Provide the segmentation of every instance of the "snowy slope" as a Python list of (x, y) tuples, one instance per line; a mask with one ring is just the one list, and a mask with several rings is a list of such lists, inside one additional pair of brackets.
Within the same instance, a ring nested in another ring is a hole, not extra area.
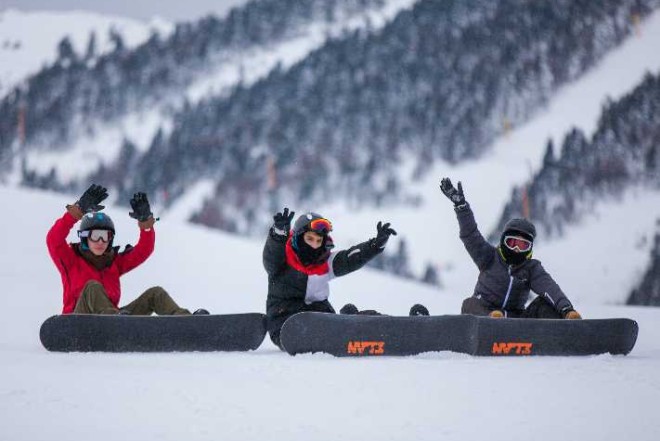
[[(184, 96), (192, 103), (208, 97), (225, 93), (240, 82), (247, 87), (265, 76), (278, 64), (285, 70), (322, 45), (327, 38), (368, 26), (373, 32), (382, 27), (399, 12), (414, 5), (415, 0), (384, 0), (382, 7), (365, 11), (354, 16), (338, 17), (333, 23), (311, 23), (301, 28), (296, 36), (267, 46), (223, 54), (221, 60), (215, 60), (215, 67), (210, 68), (208, 73), (202, 73), (181, 95), (182, 100)], [(161, 128), (167, 133), (171, 125), (171, 109), (156, 108), (130, 113), (109, 123), (99, 122), (92, 133), (84, 132), (67, 143), (64, 150), (56, 149), (51, 153), (44, 153), (45, 149), (29, 152), (26, 156), (26, 162), (29, 169), (46, 175), (53, 168), (62, 182), (69, 182), (102, 165), (112, 164), (118, 156), (124, 139), (129, 139), (142, 151), (147, 149), (157, 131)], [(15, 183), (20, 180), (20, 167), (14, 166), (14, 174), (8, 181)], [(204, 195), (192, 199), (198, 209)]]
[[(470, 293), (477, 273), (474, 265), (465, 259), (466, 254), (458, 237), (457, 223), (451, 205), (438, 190), (439, 179), (444, 176), (463, 181), (467, 197), (474, 209), (483, 233), (488, 234), (492, 230), (513, 187), (526, 181), (539, 166), (548, 139), (552, 138), (558, 146), (571, 128), (578, 127), (588, 134), (593, 132), (604, 101), (609, 97), (615, 100), (634, 89), (647, 71), (660, 72), (660, 51), (656, 50), (660, 37), (660, 12), (656, 12), (642, 23), (638, 33), (606, 57), (590, 72), (573, 84), (563, 88), (547, 107), (529, 122), (504, 138), (495, 140), (491, 151), (478, 160), (454, 166), (441, 163), (435, 166), (421, 182), (410, 184), (424, 197), (421, 207), (373, 209), (342, 204), (328, 205), (321, 201), (315, 206), (290, 207), (300, 213), (306, 210), (318, 211), (333, 220), (337, 233), (354, 242), (374, 234), (376, 220), (387, 220), (407, 238), (414, 272), (420, 275), (427, 261), (433, 263), (440, 271), (445, 291), (455, 293)], [(660, 194), (654, 189), (634, 189), (621, 200), (606, 201), (597, 205), (594, 214), (570, 230), (566, 239), (550, 242), (540, 236), (535, 253), (574, 301), (594, 295), (608, 303), (623, 303), (647, 264), (656, 219), (660, 218)], [(214, 189), (212, 182), (200, 182), (167, 213), (168, 217), (185, 220)], [(573, 279), (565, 277), (576, 271), (595, 274), (592, 279)], [(639, 215), (639, 207), (644, 207), (643, 215)], [(410, 181), (405, 175), (403, 181)]]
[(218, 66), (217, 70), (198, 80), (188, 88), (187, 97), (192, 103), (211, 95), (217, 95), (229, 89), (240, 81), (247, 87), (266, 75), (279, 63), (284, 71), (314, 50), (322, 46), (329, 37), (338, 37), (344, 33), (349, 33), (354, 30), (367, 28), (372, 32), (377, 31), (391, 20), (400, 12), (413, 6), (416, 0), (384, 0), (382, 8), (367, 10), (360, 14), (353, 16), (344, 17), (332, 23), (311, 23), (300, 30), (297, 37), (273, 45), (240, 52), (232, 55)]
[[(46, 231), (74, 197), (0, 187), (0, 205), (13, 208), (0, 218), (0, 230), (5, 232), (0, 257), (0, 282), (3, 288), (4, 317), (0, 324), (0, 440), (89, 439), (104, 440), (334, 440), (542, 440), (557, 441), (557, 437), (586, 440), (656, 440), (660, 427), (655, 411), (660, 394), (660, 309), (608, 306), (595, 296), (584, 298), (579, 309), (588, 317), (628, 316), (640, 321), (640, 335), (636, 349), (628, 356), (486, 359), (445, 352), (402, 358), (336, 359), (322, 354), (291, 357), (276, 350), (268, 340), (253, 353), (157, 354), (58, 354), (45, 352), (38, 340), (39, 323), (62, 307), (59, 277), (48, 257), (44, 242)], [(157, 226), (157, 246), (153, 258), (124, 278), (124, 298), (126, 302), (154, 283), (166, 287), (183, 306), (204, 306), (215, 312), (263, 311), (267, 281), (261, 265), (261, 243), (163, 219)], [(401, 281), (374, 271), (364, 270), (333, 282), (331, 300), (339, 306), (349, 299), (364, 307), (375, 307), (389, 313), (403, 313), (413, 302), (423, 302), (436, 314), (456, 312), (462, 296)], [(117, 224), (119, 244), (136, 240), (137, 228), (123, 209), (106, 208)], [(347, 246), (346, 235), (337, 231), (338, 246)], [(550, 248), (544, 250), (549, 261), (555, 259)]]
[[(375, 210), (349, 206), (320, 204), (313, 207), (294, 207), (305, 210), (313, 209), (332, 219), (338, 231), (348, 227), (357, 234), (346, 233), (350, 239), (357, 239), (362, 232), (373, 230), (376, 219), (389, 220), (403, 232), (408, 241), (415, 273), (420, 274), (426, 262), (432, 262), (439, 268), (448, 291), (472, 292), (462, 283), (466, 278), (472, 280), (476, 273), (474, 266), (464, 259), (466, 254), (458, 237), (458, 227), (451, 204), (439, 191), (440, 178), (446, 176), (463, 183), (466, 197), (474, 209), (478, 223), (485, 236), (492, 231), (514, 186), (524, 183), (539, 168), (548, 139), (553, 139), (556, 146), (560, 146), (564, 136), (574, 127), (581, 128), (589, 137), (593, 132), (603, 104), (608, 97), (616, 100), (639, 84), (646, 72), (660, 73), (660, 52), (656, 49), (660, 38), (660, 10), (643, 22), (639, 33), (609, 54), (591, 71), (578, 81), (561, 89), (545, 109), (527, 123), (503, 138), (496, 139), (490, 151), (481, 158), (455, 166), (441, 163), (435, 165), (422, 181), (410, 185), (425, 199), (420, 207)], [(655, 220), (660, 218), (660, 193), (655, 189), (634, 189), (622, 200), (606, 201), (596, 205), (593, 215), (571, 229), (568, 237), (551, 244), (541, 235), (536, 244), (535, 254), (558, 280), (572, 299), (596, 294), (608, 302), (623, 302), (646, 264), (655, 228)], [(576, 271), (594, 271), (598, 276), (589, 281), (565, 282), (562, 276)], [(548, 248), (560, 251), (555, 259), (549, 258)]]
[[(51, 354), (41, 348), (37, 335), (42, 320), (62, 309), (59, 277), (45, 250), (45, 231), (75, 197), (0, 187), (2, 246), (0, 253), (0, 281), (6, 313), (0, 323), (0, 440), (80, 439), (111, 440), (264, 440), (528, 440), (656, 440), (660, 431), (656, 410), (660, 395), (660, 309), (619, 307), (636, 273), (642, 271), (660, 208), (660, 195), (654, 190), (634, 189), (621, 200), (598, 204), (595, 214), (554, 242), (539, 241), (536, 253), (586, 317), (632, 317), (640, 323), (640, 336), (632, 355), (567, 358), (485, 359), (444, 352), (405, 358), (336, 359), (322, 354), (292, 357), (277, 351), (268, 340), (254, 353), (198, 354)], [(522, 182), (537, 165), (549, 135), (558, 140), (573, 124), (591, 132), (604, 97), (624, 94), (638, 82), (646, 69), (660, 70), (656, 44), (660, 39), (660, 15), (656, 14), (641, 28), (641, 34), (602, 62), (592, 74), (564, 90), (535, 121), (497, 142), (492, 155), (460, 167), (439, 166), (418, 186), (426, 201), (420, 209), (359, 210), (355, 207), (292, 207), (319, 210), (335, 222), (335, 240), (340, 248), (374, 235), (377, 219), (390, 220), (407, 238), (417, 266), (431, 258), (441, 267), (444, 289), (433, 289), (366, 269), (333, 282), (331, 300), (338, 307), (348, 301), (391, 314), (404, 314), (412, 303), (423, 302), (434, 314), (457, 313), (463, 297), (470, 293), (477, 273), (458, 240), (452, 207), (437, 190), (437, 178), (447, 175), (464, 181), (466, 193), (485, 232), (493, 226), (512, 185)], [(129, 301), (149, 286), (161, 284), (185, 307), (205, 307), (217, 313), (265, 310), (266, 277), (261, 265), (262, 243), (184, 224), (165, 212), (157, 227), (157, 246), (153, 258), (123, 279), (124, 300)], [(137, 230), (125, 209), (107, 208), (118, 226), (120, 244), (136, 241)]]
[(97, 44), (97, 52), (102, 53), (112, 49), (112, 45), (108, 37), (109, 31), (114, 28), (123, 36), (127, 47), (134, 47), (147, 40), (153, 29), (165, 35), (172, 29), (172, 25), (161, 19), (154, 19), (149, 23), (126, 18), (80, 11), (58, 12), (24, 12), (14, 9), (0, 10), (0, 97), (1, 97), (28, 76), (35, 73), (45, 65), (56, 60), (57, 52), (57, 44), (68, 34), (77, 53), (84, 53), (92, 30), (96, 32)]

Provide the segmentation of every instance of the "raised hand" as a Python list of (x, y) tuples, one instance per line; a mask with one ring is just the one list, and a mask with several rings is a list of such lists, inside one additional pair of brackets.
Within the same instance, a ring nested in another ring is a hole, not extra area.
[(282, 212), (279, 212), (273, 216), (275, 230), (277, 230), (278, 234), (287, 235), (290, 229), (291, 222), (295, 214), (294, 210), (290, 212), (288, 208), (284, 208)]
[(377, 236), (373, 239), (372, 246), (379, 248), (384, 248), (388, 240), (391, 235), (397, 235), (396, 231), (390, 227), (390, 223), (383, 224), (380, 220), (377, 225)]
[(144, 222), (148, 220), (154, 216), (150, 209), (150, 205), (146, 193), (140, 192), (134, 194), (133, 198), (129, 201), (133, 211), (129, 212), (129, 216), (136, 219), (140, 222)]
[(449, 178), (443, 178), (441, 181), (440, 188), (444, 195), (453, 202), (454, 206), (457, 207), (465, 204), (466, 202), (463, 191), (462, 185), (460, 181), (456, 184), (458, 188), (455, 188)]
[(99, 185), (92, 184), (74, 204), (79, 207), (83, 214), (94, 211), (100, 211), (106, 207), (99, 204), (108, 197), (107, 189)]

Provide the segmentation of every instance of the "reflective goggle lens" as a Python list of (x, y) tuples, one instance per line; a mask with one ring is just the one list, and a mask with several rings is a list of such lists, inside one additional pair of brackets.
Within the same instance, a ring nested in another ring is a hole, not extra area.
[(332, 231), (332, 224), (329, 220), (322, 218), (318, 218), (320, 219), (315, 219), (310, 222), (310, 230), (312, 231), (319, 232), (323, 232), (327, 233)]
[(506, 236), (504, 242), (505, 246), (510, 249), (515, 251), (524, 252), (529, 251), (532, 247), (532, 242), (523, 238), (515, 236)]
[(112, 232), (108, 230), (91, 230), (88, 235), (88, 240), (90, 240), (93, 242), (97, 242), (102, 241), (106, 243), (108, 243), (112, 237)]

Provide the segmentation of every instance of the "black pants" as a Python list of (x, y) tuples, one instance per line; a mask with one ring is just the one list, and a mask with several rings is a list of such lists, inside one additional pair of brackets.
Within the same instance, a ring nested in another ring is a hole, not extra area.
[[(540, 296), (533, 301), (523, 310), (509, 310), (505, 311), (505, 316), (512, 318), (532, 318), (559, 319), (563, 318), (550, 303)], [(494, 310), (499, 309), (476, 297), (470, 297), (465, 299), (462, 305), (461, 314), (469, 314), (481, 316), (488, 316)]]
[(283, 349), (280, 342), (280, 335), (281, 329), (285, 321), (291, 316), (300, 312), (315, 312), (330, 313), (334, 314), (335, 310), (329, 302), (327, 300), (320, 302), (314, 302), (308, 305), (303, 302), (292, 304), (276, 309), (275, 313), (267, 313), (267, 327), (269, 335), (273, 343), (281, 349)]

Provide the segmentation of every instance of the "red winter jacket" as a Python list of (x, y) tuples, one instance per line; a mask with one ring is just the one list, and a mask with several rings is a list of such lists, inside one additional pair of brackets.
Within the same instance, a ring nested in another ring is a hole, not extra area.
[(120, 276), (130, 271), (144, 262), (153, 253), (155, 241), (155, 232), (153, 228), (149, 230), (140, 230), (139, 242), (129, 252), (117, 253), (110, 267), (98, 270), (88, 262), (73, 249), (72, 244), (67, 244), (66, 239), (70, 231), (78, 220), (67, 212), (59, 219), (55, 223), (48, 232), (46, 241), (49, 253), (61, 275), (63, 287), (63, 314), (72, 313), (83, 288), (88, 281), (95, 280), (103, 285), (109, 298), (115, 307), (118, 307), (121, 295)]

